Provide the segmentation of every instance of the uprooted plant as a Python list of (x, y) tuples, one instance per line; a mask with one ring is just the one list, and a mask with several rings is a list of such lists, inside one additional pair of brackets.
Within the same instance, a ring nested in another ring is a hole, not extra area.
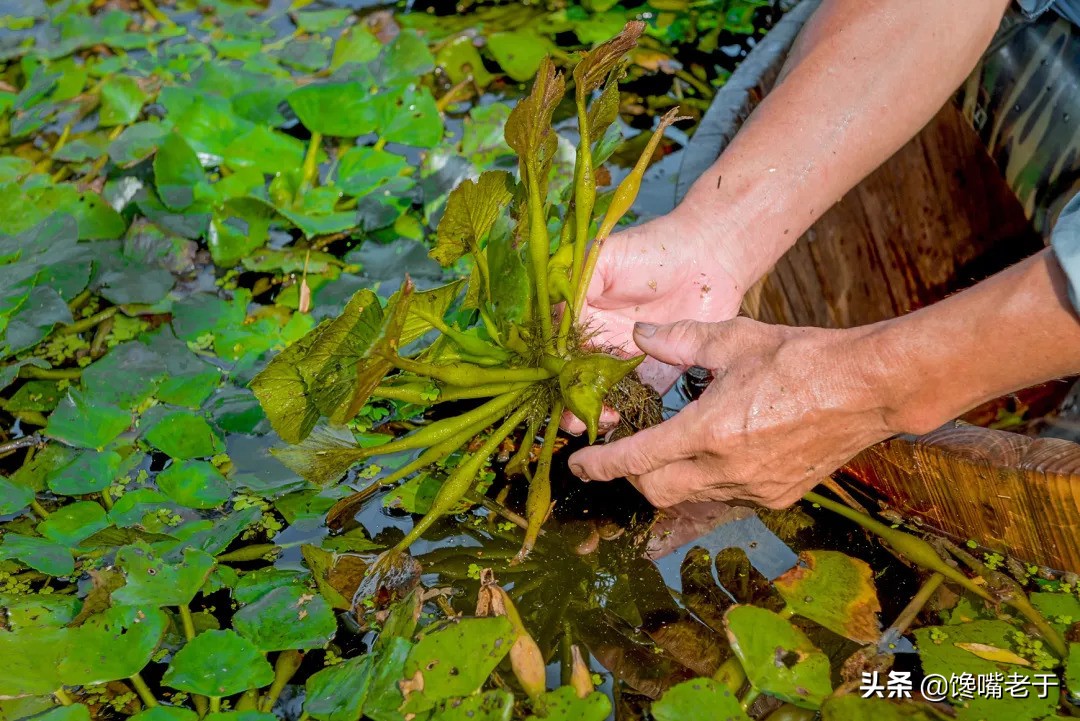
[[(551, 504), (550, 472), (560, 418), (566, 408), (584, 421), (594, 442), (603, 402), (618, 385), (623, 396), (641, 357), (626, 359), (594, 350), (576, 324), (601, 245), (635, 200), (645, 170), (666, 127), (678, 119), (676, 109), (664, 116), (633, 170), (617, 187), (598, 225), (595, 171), (613, 149), (603, 138), (617, 118), (623, 58), (639, 38), (644, 24), (631, 22), (614, 38), (582, 56), (572, 72), (579, 136), (574, 177), (569, 198), (549, 198), (549, 181), (558, 143), (551, 116), (566, 92), (565, 78), (548, 59), (542, 63), (529, 95), (514, 108), (505, 126), (505, 141), (519, 155), (519, 175), (491, 170), (461, 184), (450, 194), (431, 256), (446, 267), (467, 256), (473, 264), (470, 278), (418, 293), (408, 279), (383, 308), (375, 293), (365, 288), (354, 295), (338, 318), (326, 321), (275, 358), (251, 384), (279, 435), (294, 446), (277, 449), (278, 457), (305, 478), (320, 485), (338, 481), (352, 465), (379, 455), (420, 449), (420, 456), (331, 509), (331, 519), (347, 517), (375, 486), (393, 483), (449, 457), (494, 425), (476, 449), (466, 451), (440, 487), (429, 511), (387, 556), (396, 556), (424, 533), (433, 522), (459, 504), (502, 442), (524, 424), (525, 433), (507, 467), (509, 474), (528, 478), (527, 527), (521, 558), (532, 548)], [(469, 411), (426, 424), (388, 443), (364, 448), (344, 426), (374, 397), (424, 406), (473, 399), (487, 399)], [(536, 462), (530, 458), (535, 439), (543, 439)], [(553, 310), (561, 302), (566, 310), (557, 320)], [(446, 320), (452, 309), (457, 323)], [(555, 206), (567, 208), (560, 218)]]

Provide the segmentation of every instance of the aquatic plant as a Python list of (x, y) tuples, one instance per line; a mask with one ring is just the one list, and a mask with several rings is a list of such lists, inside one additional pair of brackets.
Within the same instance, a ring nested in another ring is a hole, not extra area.
[[(551, 466), (560, 417), (566, 408), (584, 421), (591, 442), (597, 437), (600, 412), (609, 393), (627, 379), (643, 357), (624, 359), (589, 347), (589, 338), (573, 322), (585, 305), (585, 293), (603, 242), (635, 201), (645, 170), (666, 127), (680, 119), (676, 108), (664, 115), (636, 165), (615, 189), (602, 216), (597, 213), (595, 170), (613, 148), (603, 141), (618, 112), (623, 59), (643, 31), (644, 23), (631, 21), (618, 36), (581, 55), (572, 72), (578, 133), (574, 181), (560, 218), (548, 190), (559, 142), (551, 118), (566, 92), (566, 79), (547, 58), (541, 64), (529, 94), (514, 107), (505, 125), (505, 140), (518, 156), (518, 174), (492, 169), (458, 185), (449, 196), (430, 256), (446, 267), (468, 258), (470, 278), (421, 292), (407, 279), (384, 307), (371, 289), (358, 290), (339, 317), (324, 322), (278, 356), (250, 383), (276, 431), (293, 446), (277, 450), (278, 457), (305, 479), (324, 485), (339, 480), (351, 465), (382, 455), (420, 449), (420, 455), (374, 483), (388, 485), (448, 458), (493, 425), (478, 448), (466, 450), (442, 484), (427, 513), (390, 553), (402, 552), (438, 519), (459, 504), (504, 440), (524, 424), (527, 430), (508, 468), (528, 479), (527, 527), (521, 558), (532, 548), (551, 504)], [(345, 427), (373, 397), (426, 406), (464, 400), (487, 399), (468, 411), (438, 419), (384, 445), (360, 445)], [(362, 491), (331, 509), (331, 517), (347, 515), (370, 492)], [(529, 457), (536, 437), (544, 439), (535, 463)], [(554, 310), (561, 302), (565, 310), (557, 320)]]

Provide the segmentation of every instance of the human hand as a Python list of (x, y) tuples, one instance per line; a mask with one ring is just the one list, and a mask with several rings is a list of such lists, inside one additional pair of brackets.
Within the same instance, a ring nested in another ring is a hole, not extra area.
[(830, 330), (769, 325), (742, 318), (719, 323), (681, 322), (661, 326), (639, 323), (632, 332), (636, 346), (657, 360), (675, 366), (701, 365), (713, 371), (715, 379), (702, 396), (665, 422), (615, 442), (581, 449), (569, 458), (571, 471), (584, 480), (609, 480), (626, 476), (652, 504), (664, 508), (686, 500), (705, 501), (749, 500), (774, 509), (788, 506), (861, 450), (894, 434), (888, 423), (890, 404), (880, 397), (886, 390), (874, 373), (884, 365), (864, 350), (874, 345), (860, 343), (873, 329)]
[[(725, 244), (731, 240), (722, 228), (713, 226), (708, 229), (691, 211), (680, 208), (670, 214), (611, 236), (602, 247), (586, 299), (586, 305), (577, 323), (591, 336), (590, 345), (629, 357), (641, 353), (632, 335), (635, 322), (670, 323), (679, 320), (719, 321), (731, 319), (737, 314), (748, 282), (737, 278), (725, 252)], [(662, 393), (669, 389), (687, 366), (671, 365), (650, 357), (636, 370), (640, 379)], [(585, 426), (567, 411), (562, 426), (571, 433), (581, 433)], [(618, 414), (606, 407), (599, 425), (610, 428), (618, 421)]]

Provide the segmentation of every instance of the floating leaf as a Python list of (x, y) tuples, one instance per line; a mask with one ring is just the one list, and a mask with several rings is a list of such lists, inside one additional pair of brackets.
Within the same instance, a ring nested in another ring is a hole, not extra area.
[(961, 643), (954, 643), (954, 645), (987, 661), (1007, 663), (1022, 666), (1031, 666), (1031, 662), (1015, 653), (1007, 649), (981, 643)]
[[(462, 698), (448, 700), (437, 707), (430, 718), (434, 721), (511, 721), (514, 705), (514, 696), (501, 688), (491, 691)], [(609, 711), (605, 711), (604, 715), (592, 717), (576, 715), (564, 718), (584, 721), (603, 721)], [(544, 717), (555, 719), (563, 718), (555, 714)], [(610, 711), (610, 701), (607, 705)]]
[(4, 477), (0, 475), (0, 515), (13, 514), (27, 507), (34, 498), (35, 494), (31, 488), (13, 483)]
[(44, 539), (7, 532), (0, 543), (0, 558), (17, 560), (29, 567), (51, 576), (68, 576), (74, 571), (74, 560), (66, 546)]
[(379, 191), (399, 193), (414, 185), (412, 179), (403, 177), (410, 166), (404, 157), (387, 151), (364, 146), (357, 146), (351, 148), (341, 155), (338, 162), (336, 186), (344, 192), (357, 197), (362, 197), (370, 193)]
[(652, 704), (650, 711), (656, 721), (712, 721), (716, 719), (726, 719), (730, 721), (749, 721), (749, 718), (741, 707), (738, 700), (727, 686), (710, 678), (701, 678), (683, 682), (667, 690), (663, 696)]
[(329, 136), (348, 137), (357, 137), (374, 131), (376, 127), (375, 109), (372, 104), (370, 94), (362, 83), (321, 83), (307, 85), (297, 89), (288, 96), (288, 102), (300, 120), (310, 131)]
[(490, 34), (487, 39), (487, 47), (503, 69), (513, 79), (520, 82), (530, 80), (541, 66), (542, 61), (546, 58), (553, 46), (550, 40), (532, 27), (525, 27), (520, 29), (495, 32)]
[(47, 539), (66, 547), (74, 547), (81, 541), (98, 531), (110, 525), (104, 508), (94, 501), (76, 501), (62, 506), (51, 513), (47, 519), (39, 523), (36, 530)]
[(829, 660), (802, 632), (773, 612), (752, 606), (738, 605), (728, 610), (724, 617), (727, 633), (733, 651), (741, 663), (751, 684), (758, 690), (804, 708), (817, 708), (832, 691)]
[(269, 663), (252, 643), (230, 630), (208, 630), (198, 635), (182, 647), (174, 656), (161, 681), (164, 685), (184, 691), (212, 697), (222, 697), (268, 685), (274, 679), (274, 672)]
[(160, 705), (151, 708), (147, 708), (131, 717), (131, 721), (198, 721), (198, 715), (193, 711), (187, 708), (176, 706), (164, 706)]
[(34, 716), (35, 721), (90, 721), (91, 717), (90, 712), (87, 706), (81, 703), (75, 703), (67, 706), (61, 706), (50, 710), (44, 713)]
[(233, 624), (236, 631), (252, 642), (261, 651), (322, 648), (332, 639), (336, 630), (336, 621), (332, 611), (322, 596), (302, 586), (291, 585), (276, 588), (260, 599), (241, 608), (233, 617)]
[(116, 564), (124, 573), (126, 583), (111, 594), (114, 602), (130, 604), (147, 604), (155, 606), (177, 606), (189, 604), (205, 582), (215, 564), (213, 557), (203, 551), (192, 548), (184, 548), (175, 559), (165, 559), (156, 554), (148, 545), (141, 543), (122, 548), (117, 554)]
[(115, 75), (106, 79), (101, 87), (100, 125), (104, 127), (131, 124), (136, 120), (146, 100), (147, 96), (135, 78), (127, 75)]
[(210, 463), (203, 461), (176, 461), (156, 477), (156, 483), (163, 492), (178, 503), (190, 508), (214, 508), (220, 505), (230, 497), (231, 489), (223, 475)]
[(221, 441), (203, 416), (187, 411), (167, 412), (155, 419), (144, 429), (143, 437), (149, 444), (173, 458), (180, 460), (201, 457), (209, 457), (221, 452), (222, 448)]
[(510, 649), (515, 636), (511, 623), (503, 616), (465, 619), (424, 635), (412, 648), (405, 664), (404, 675), (405, 679), (415, 679), (418, 675), (421, 680), (413, 685), (414, 690), (406, 694), (406, 703), (402, 710), (416, 714), (431, 708), (441, 699), (475, 693)]
[(488, 234), (496, 220), (509, 204), (514, 192), (514, 185), (510, 174), (504, 171), (488, 171), (481, 174), (477, 181), (465, 180), (450, 193), (445, 210), (438, 227), (436, 245), (429, 255), (445, 267), (449, 267), (468, 252), (478, 252), (481, 240)]
[(155, 182), (159, 197), (166, 207), (172, 210), (184, 210), (194, 203), (194, 187), (205, 180), (204, 171), (196, 153), (179, 134), (174, 133), (162, 139), (153, 163)]
[(800, 554), (800, 563), (774, 581), (774, 586), (794, 612), (819, 624), (838, 634), (863, 644), (875, 643), (881, 635), (877, 615), (881, 610), (873, 580), (873, 570), (863, 561), (836, 551), (805, 551)]
[[(528, 721), (537, 721), (541, 718), (553, 721), (602, 721), (610, 717), (612, 710), (610, 698), (600, 692), (594, 692), (583, 698), (579, 698), (573, 686), (563, 686), (545, 694), (540, 698), (539, 705), (543, 710), (542, 716), (530, 716)], [(709, 719), (720, 719), (718, 715), (711, 715)], [(658, 721), (666, 721), (658, 717)]]
[(90, 616), (82, 625), (68, 630), (68, 647), (60, 664), (59, 670), (65, 685), (90, 685), (127, 678), (142, 670), (150, 661), (164, 634), (169, 621), (164, 613), (157, 608), (135, 605), (115, 605), (101, 613)]
[(1069, 693), (1074, 696), (1080, 694), (1080, 643), (1074, 642), (1070, 642), (1068, 648), (1069, 653), (1065, 661), (1065, 684)]
[(65, 398), (50, 416), (45, 431), (46, 435), (75, 447), (90, 448), (101, 448), (116, 438), (132, 424), (132, 417), (130, 412), (97, 400), (71, 387)]
[[(965, 623), (956, 625), (918, 628), (914, 633), (921, 663), (926, 674), (942, 674), (946, 680), (954, 674), (969, 673), (975, 675), (1001, 673), (1007, 678), (1014, 677), (1031, 691), (1026, 697), (1006, 692), (1000, 699), (977, 695), (973, 698), (957, 698), (945, 699), (957, 705), (957, 718), (961, 720), (1039, 718), (1050, 715), (1057, 704), (1057, 694), (1052, 692), (1045, 698), (1039, 698), (1037, 676), (1045, 672), (999, 660), (988, 660), (966, 650), (960, 644), (980, 644), (1008, 650), (1018, 629), (1005, 621), (991, 620)], [(954, 693), (957, 687), (950, 685)]]

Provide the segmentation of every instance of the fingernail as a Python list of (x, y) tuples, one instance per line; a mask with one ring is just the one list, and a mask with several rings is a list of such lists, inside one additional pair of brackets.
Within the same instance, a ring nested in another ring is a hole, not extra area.
[(650, 337), (654, 335), (658, 327), (656, 324), (640, 322), (634, 324), (634, 333), (646, 338)]
[(589, 483), (590, 479), (584, 469), (584, 468), (576, 464), (571, 464), (570, 467), (570, 471), (581, 480)]

